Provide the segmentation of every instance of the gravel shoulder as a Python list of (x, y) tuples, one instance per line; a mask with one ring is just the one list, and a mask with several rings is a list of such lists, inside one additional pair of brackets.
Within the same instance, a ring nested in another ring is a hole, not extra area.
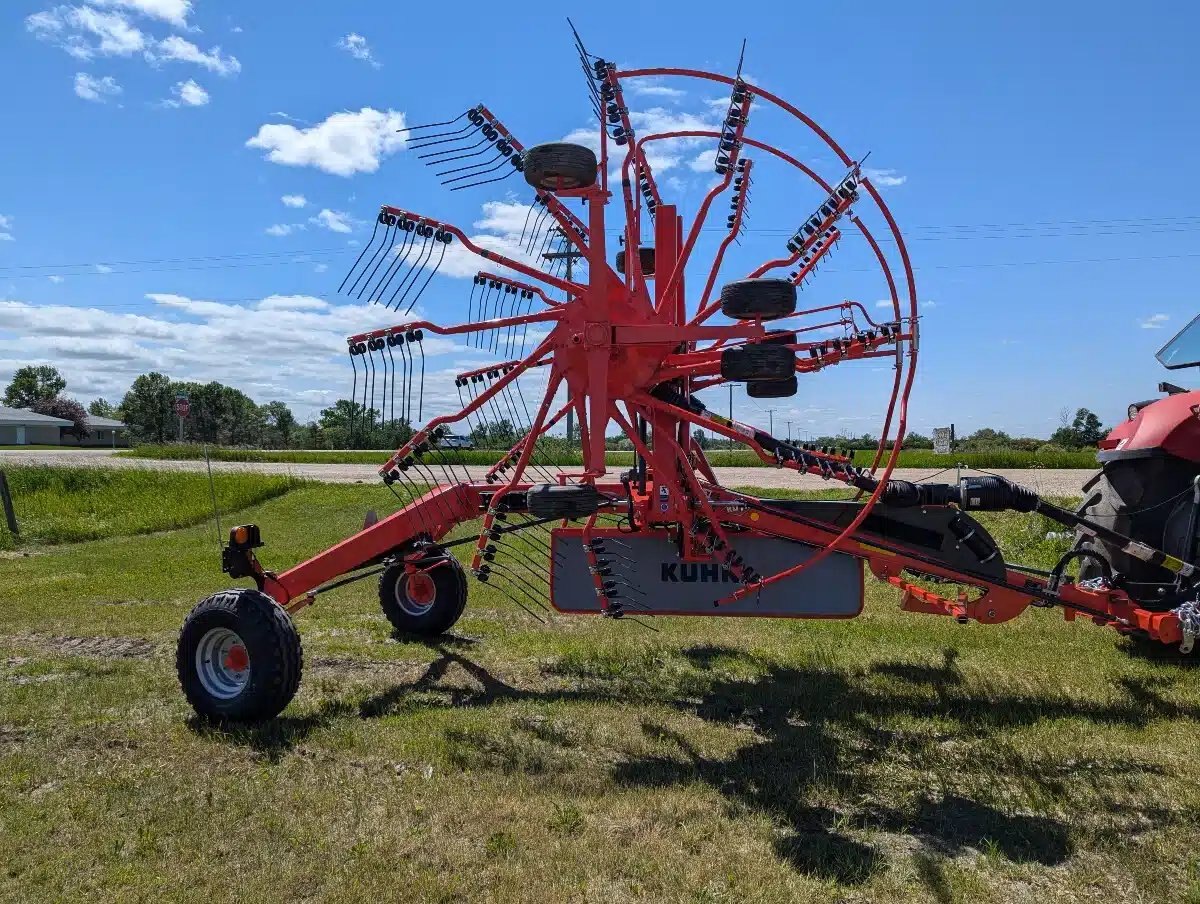
[[(58, 451), (36, 450), (30, 451), (0, 450), (0, 469), (6, 465), (35, 464), (66, 466), (133, 468), (203, 472), (206, 466), (203, 461), (169, 461), (115, 457), (110, 449), (69, 449)], [(226, 462), (212, 462), (213, 472), (252, 472), (272, 474), (289, 474), (299, 478), (334, 483), (365, 483), (379, 480), (377, 467), (372, 465)], [(723, 484), (730, 486), (751, 486), (767, 488), (814, 489), (827, 488), (829, 484), (818, 477), (797, 474), (788, 470), (760, 467), (716, 467), (716, 474)], [(1078, 496), (1081, 486), (1096, 472), (1077, 469), (1007, 469), (991, 472), (1032, 488), (1040, 494), (1050, 496)], [(952, 483), (955, 472), (912, 468), (895, 470), (894, 478), (917, 481), (933, 478)], [(476, 479), (486, 474), (486, 466), (467, 466), (466, 470)], [(387, 458), (381, 452), (380, 465)], [(963, 474), (976, 473), (964, 469)], [(465, 466), (459, 466), (460, 475)]]

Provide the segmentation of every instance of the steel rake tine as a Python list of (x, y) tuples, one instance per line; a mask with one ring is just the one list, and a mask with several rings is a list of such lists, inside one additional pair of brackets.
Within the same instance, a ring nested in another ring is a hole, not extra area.
[(392, 420), (390, 426), (395, 433), (396, 425), (395, 398), (396, 371), (393, 351), (392, 351), (394, 344), (389, 335), (386, 349), (387, 347), (388, 357), (392, 371), (391, 392), (390, 400)]
[[(363, 294), (372, 283), (380, 265), (386, 257), (386, 250), (395, 247), (395, 241), (392, 237), (393, 231), (399, 231), (389, 220), (388, 227), (383, 239), (383, 243), (379, 251), (370, 259), (362, 274), (367, 279), (355, 297), (360, 300)], [(351, 287), (350, 292), (353, 293), (358, 284), (358, 279)], [(370, 275), (366, 277), (367, 271), (370, 267)], [(371, 262), (375, 263), (371, 269)]]
[[(350, 353), (350, 358), (352, 366), (352, 371), (353, 377), (351, 398), (353, 403), (357, 398), (357, 388), (358, 376), (357, 367), (355, 363), (356, 354), (355, 354), (352, 345)], [(352, 407), (351, 412), (351, 432), (350, 439), (352, 445), (353, 443), (353, 437), (354, 414)], [(365, 369), (364, 371), (364, 381), (365, 379)]]
[(379, 216), (377, 217), (374, 224), (372, 233), (368, 241), (364, 246), (358, 257), (352, 266), (348, 271), (337, 291), (340, 294), (346, 283), (357, 268), (363, 257), (374, 242), (380, 222)]
[(535, 195), (535, 202), (528, 206), (526, 215), (522, 230), (518, 242), (523, 245), (530, 218), (533, 213), (537, 202), (537, 199)]
[[(375, 261), (381, 255), (385, 255), (388, 248), (394, 246), (394, 241), (388, 244), (395, 226), (389, 219), (386, 226), (379, 249), (373, 252), (371, 257), (364, 265), (358, 276), (345, 294), (354, 294), (360, 283), (371, 269), (372, 264), (378, 265)], [(362, 297), (360, 292), (356, 297)], [(364, 248), (364, 253), (369, 249)], [(348, 279), (351, 274), (346, 274)]]
[[(405, 310), (404, 313), (406, 315), (410, 312), (426, 289), (433, 277), (439, 270), (441, 265), (444, 260), (448, 243), (441, 241), (441, 252), (438, 261), (429, 271), (423, 284)], [(397, 304), (397, 311), (400, 305)], [(402, 298), (400, 303), (404, 303)]]
[(415, 229), (413, 230), (404, 230), (405, 235), (400, 245), (396, 247), (393, 259), (376, 284), (376, 290), (367, 297), (369, 301), (378, 302), (404, 263), (414, 240)]
[[(449, 175), (453, 173), (479, 169), (481, 171), (467, 173), (452, 179), (443, 180), (441, 184), (448, 185), (467, 179), (488, 174), (501, 167), (507, 158), (502, 154), (498, 154), (493, 159), (481, 163), (437, 173), (438, 176)], [(480, 169), (479, 168), (491, 166), (489, 169)]]
[(404, 399), (404, 419), (407, 425), (412, 429), (411, 406), (411, 352), (407, 348), (407, 343), (403, 334), (400, 335), (401, 341), (398, 345), (401, 349), (403, 361)]
[(386, 340), (380, 339), (385, 344), (379, 348), (381, 362), (382, 378), (381, 394), (380, 417), (380, 425), (383, 430), (387, 431), (387, 408), (389, 368), (387, 358), (384, 353), (386, 348)]
[(386, 303), (385, 307), (392, 308), (397, 296), (403, 289), (404, 294), (394, 308), (399, 310), (399, 305), (403, 304), (408, 292), (418, 279), (420, 272), (424, 267), (433, 251), (433, 244), (428, 236), (422, 236), (424, 242), (409, 270)]
[[(409, 145), (410, 150), (422, 150), (426, 148), (463, 140), (460, 136), (469, 135), (470, 132), (482, 128), (477, 124), (471, 123), (461, 129), (436, 135), (426, 136)], [(448, 137), (440, 137), (440, 140), (429, 140), (439, 138), (439, 135)]]
[[(417, 159), (426, 160), (431, 161), (425, 165), (431, 166), (440, 164), (455, 159), (461, 159), (456, 157), (451, 157), (445, 158), (444, 155), (455, 154), (461, 151), (471, 150), (492, 143), (485, 137), (474, 144), (460, 147), (453, 147), (427, 153), (428, 154), (417, 155)], [(444, 159), (433, 159), (433, 158), (443, 157)]]
[[(456, 191), (488, 184), (499, 182), (509, 178), (518, 171), (514, 168), (504, 175), (494, 178), (452, 187), (449, 191)], [(492, 171), (500, 167), (496, 166)], [(479, 173), (478, 175), (482, 175), (485, 173)], [(445, 185), (449, 183), (441, 183)]]
[(442, 122), (438, 122), (413, 126), (407, 126), (396, 130), (397, 133), (410, 132), (430, 128), (438, 127), (452, 124), (463, 118), (464, 116), (468, 116), (471, 111), (467, 111), (462, 113), (450, 120)]

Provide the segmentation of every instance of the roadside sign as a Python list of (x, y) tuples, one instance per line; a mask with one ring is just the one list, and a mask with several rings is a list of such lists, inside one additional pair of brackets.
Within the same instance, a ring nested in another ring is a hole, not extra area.
[(933, 433), (933, 442), (934, 452), (938, 454), (949, 454), (952, 450), (952, 446), (954, 439), (954, 428), (952, 424), (950, 427), (942, 427), (934, 428)]
[(186, 395), (178, 395), (175, 400), (175, 412), (179, 418), (184, 419), (188, 417), (190, 413), (190, 401)]

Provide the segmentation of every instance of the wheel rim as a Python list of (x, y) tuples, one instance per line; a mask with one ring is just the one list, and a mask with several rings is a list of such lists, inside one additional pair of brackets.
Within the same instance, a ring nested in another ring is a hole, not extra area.
[(433, 606), (436, 601), (437, 593), (436, 584), (429, 574), (421, 572), (404, 575), (396, 584), (395, 596), (398, 606), (407, 614), (413, 616), (421, 616), (426, 614)]
[(247, 648), (238, 634), (231, 629), (219, 627), (211, 629), (203, 635), (196, 649), (195, 664), (197, 675), (204, 690), (214, 698), (222, 700), (230, 700), (240, 695), (250, 681), (251, 669)]

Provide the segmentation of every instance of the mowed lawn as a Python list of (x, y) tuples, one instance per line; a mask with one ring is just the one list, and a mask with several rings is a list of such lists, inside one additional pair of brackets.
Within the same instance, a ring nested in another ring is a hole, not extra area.
[[(1174, 662), (1135, 656), (1116, 634), (1039, 609), (994, 629), (899, 612), (896, 593), (869, 580), (867, 611), (851, 622), (664, 618), (650, 630), (634, 623), (559, 616), (536, 622), (491, 588), (472, 582), (469, 609), (450, 637), (426, 644), (392, 638), (370, 580), (324, 596), (300, 616), (306, 671), (298, 699), (273, 723), (223, 732), (195, 722), (173, 675), (174, 637), (196, 600), (225, 586), (211, 524), (176, 531), (0, 553), (0, 900), (341, 901), (1200, 901), (1200, 779), (1198, 674)], [(368, 507), (387, 514), (395, 505), (383, 487), (304, 485), (239, 514), (262, 525), (266, 567), (284, 568), (357, 529)], [(1045, 525), (1015, 516), (990, 522), (1027, 553), (1046, 556)]]

